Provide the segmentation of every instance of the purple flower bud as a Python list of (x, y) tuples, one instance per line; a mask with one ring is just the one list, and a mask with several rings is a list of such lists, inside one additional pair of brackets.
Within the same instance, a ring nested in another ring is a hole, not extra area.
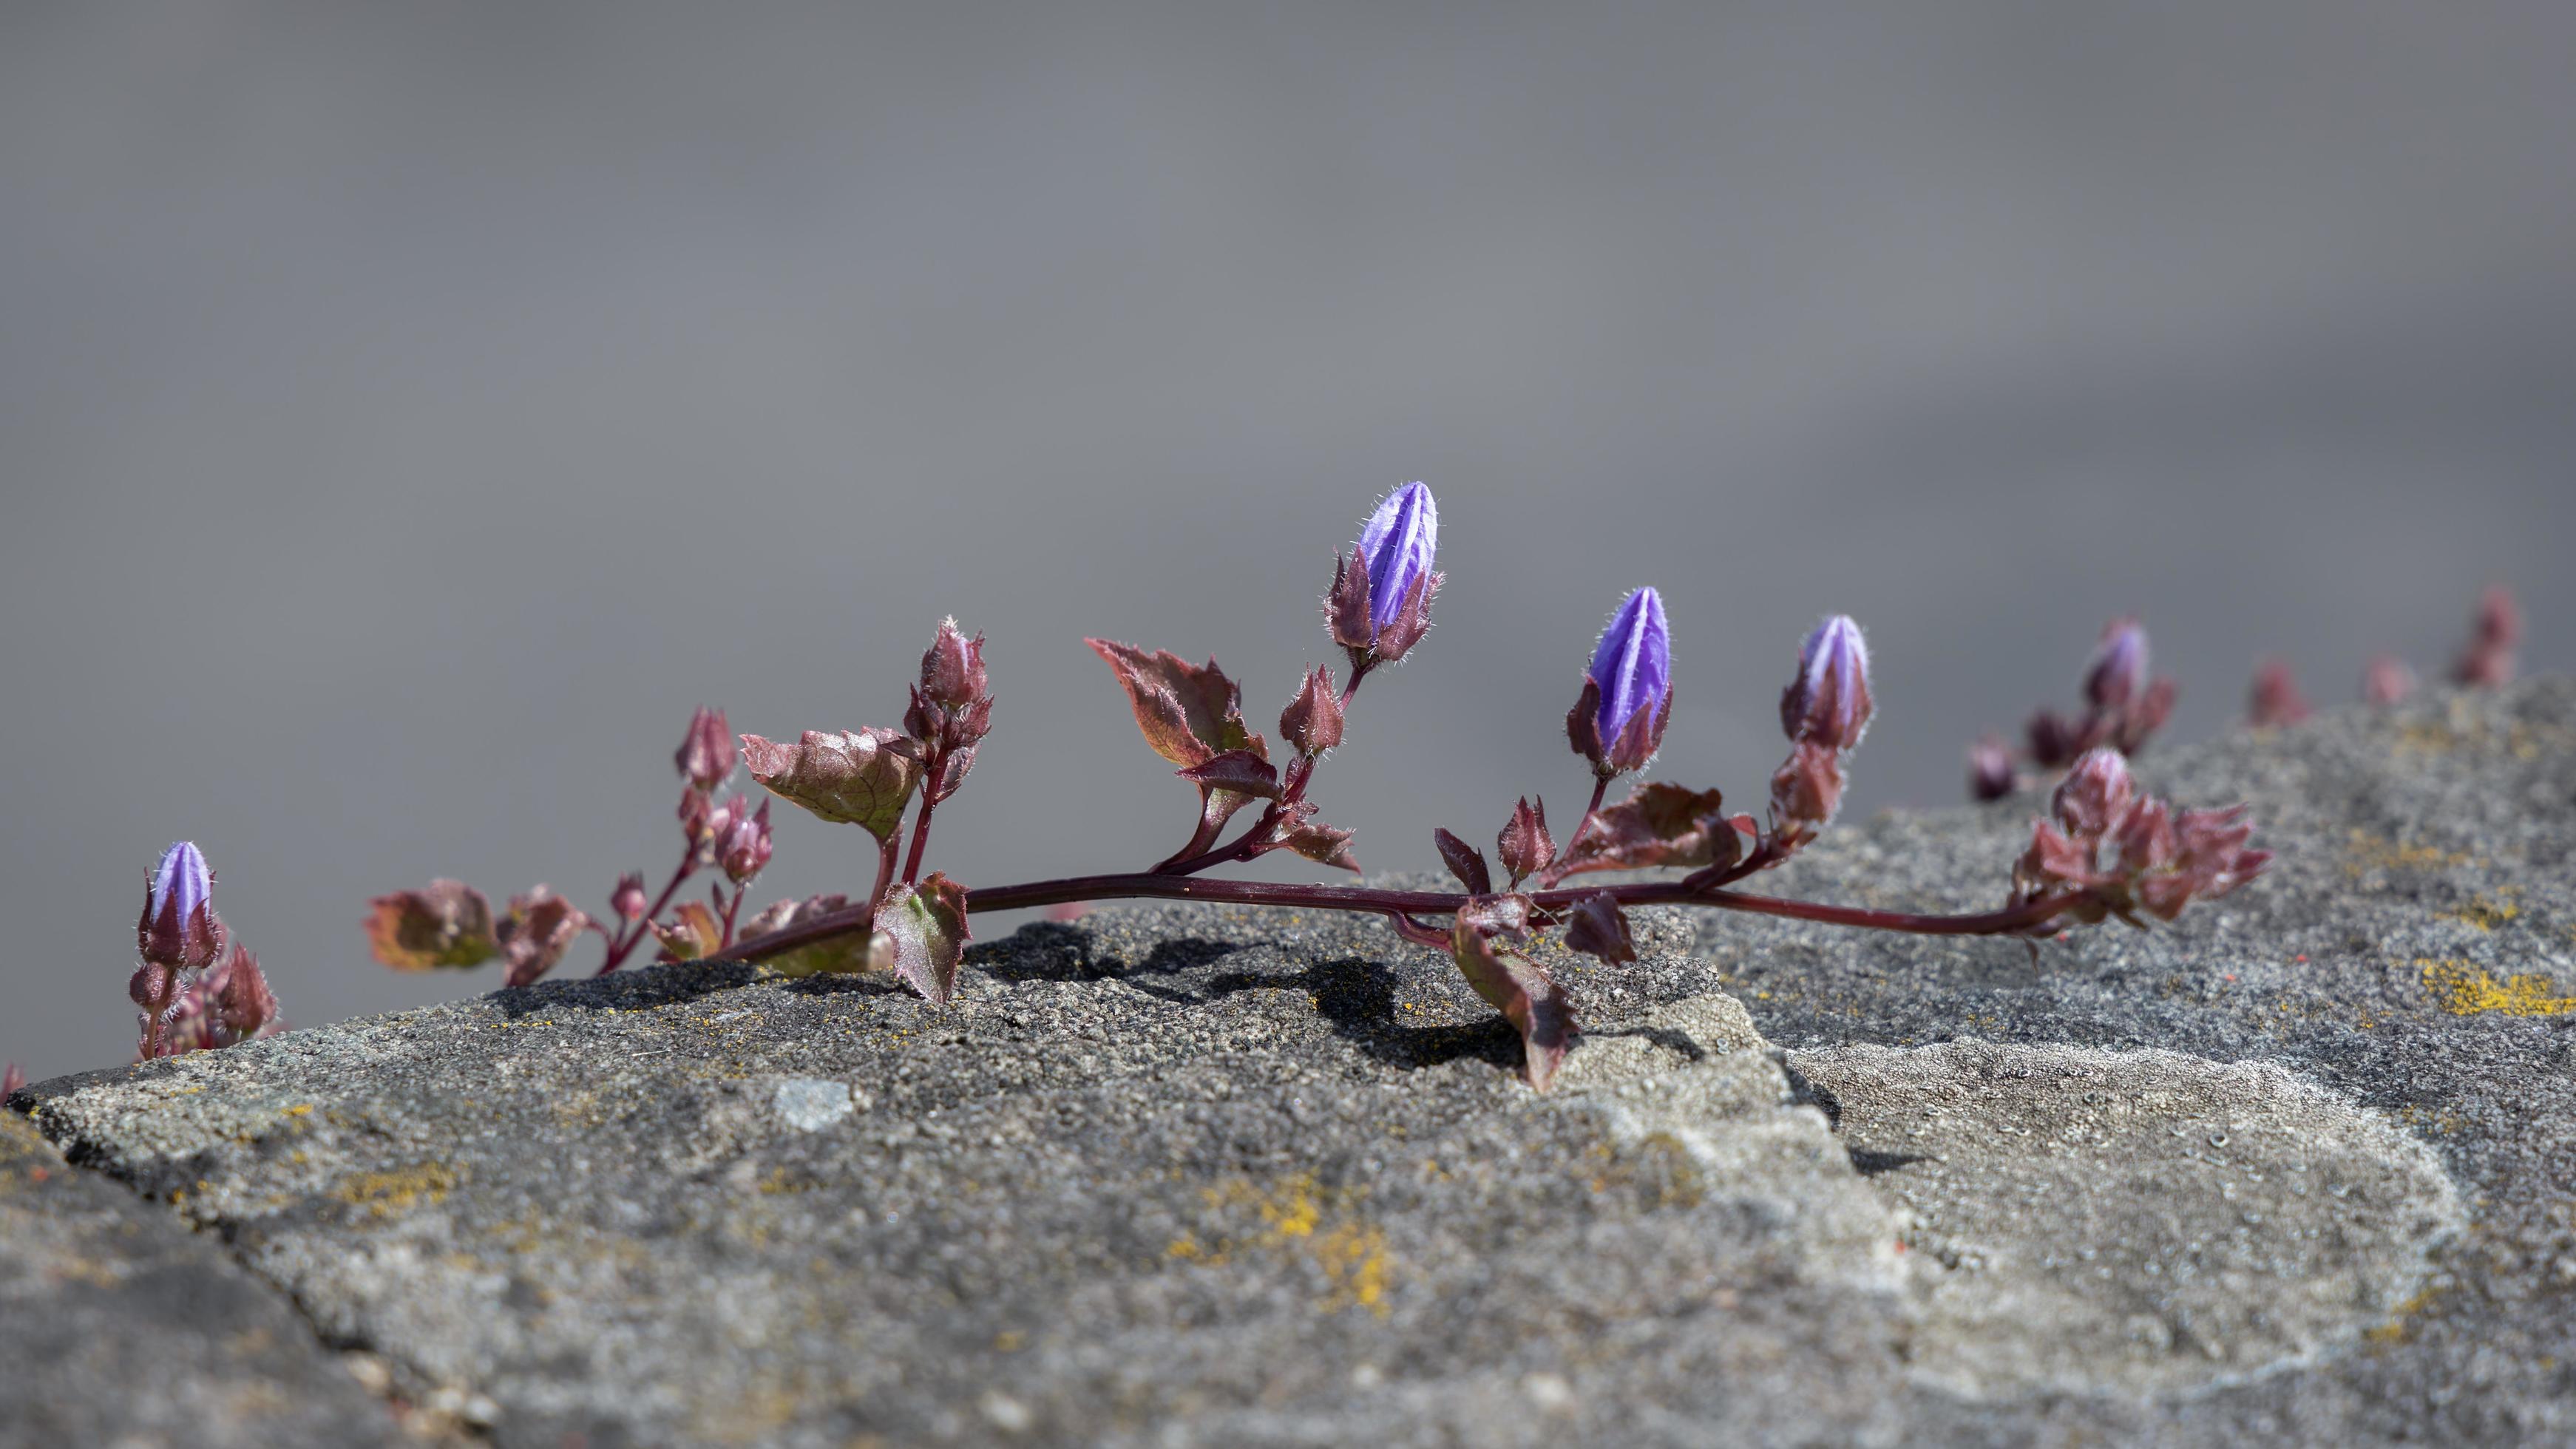
[(2001, 736), (1989, 733), (1978, 740), (1969, 750), (1969, 792), (1972, 799), (1983, 802), (2002, 798), (2014, 792), (2017, 782), (2015, 765), (2009, 746)]
[(675, 756), (675, 763), (680, 773), (698, 790), (711, 790), (731, 774), (736, 758), (736, 748), (723, 711), (701, 706), (695, 711), (686, 736)]
[(629, 872), (619, 878), (611, 897), (612, 909), (622, 921), (632, 922), (644, 914), (648, 901), (644, 876), (639, 872)]
[(732, 803), (730, 823), (716, 844), (718, 858), (727, 876), (737, 885), (745, 884), (763, 869), (773, 854), (768, 800), (764, 800), (755, 814), (741, 798)]
[(1367, 578), (1371, 625), (1383, 631), (1395, 622), (1415, 584), (1431, 573), (1436, 546), (1437, 510), (1427, 485), (1419, 481), (1407, 484), (1387, 497), (1364, 524), (1354, 549)]
[(2417, 686), (2417, 679), (2411, 668), (2401, 659), (2393, 654), (2382, 653), (2373, 657), (2366, 667), (2362, 684), (2362, 696), (2367, 703), (2377, 706), (2393, 705), (2410, 695)]
[(2146, 687), (2149, 667), (2148, 636), (2136, 619), (2121, 616), (2107, 625), (2084, 674), (2083, 689), (2087, 702), (2096, 709), (2117, 709), (2142, 693)]
[(1644, 768), (1658, 748), (1672, 708), (1669, 637), (1660, 597), (1652, 587), (1641, 587), (1628, 595), (1599, 640), (1581, 692), (1565, 723), (1572, 748), (1591, 762), (1596, 773), (1605, 778)]
[(147, 893), (147, 902), (138, 925), (138, 948), (146, 962), (199, 971), (213, 964), (221, 951), (221, 929), (211, 908), (212, 874), (201, 851), (194, 843), (180, 840), (166, 849)]
[(1839, 751), (1858, 746), (1873, 710), (1868, 678), (1868, 655), (1859, 626), (1847, 616), (1837, 615), (1826, 619), (1809, 634), (1801, 649), (1798, 674), (1781, 699), (1781, 718), (1785, 734), (1793, 742), (1810, 742)]
[(2134, 786), (2124, 757), (2115, 749), (2095, 748), (2079, 758), (2056, 790), (2052, 803), (2053, 812), (2068, 834), (2081, 840), (2096, 840), (2118, 827), (2126, 818), (2134, 797)]

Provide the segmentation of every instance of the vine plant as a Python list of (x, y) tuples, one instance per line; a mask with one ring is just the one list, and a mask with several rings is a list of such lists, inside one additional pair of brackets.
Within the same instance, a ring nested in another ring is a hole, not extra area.
[[(1674, 705), (1669, 635), (1662, 599), (1650, 586), (1629, 593), (1598, 641), (1564, 728), (1590, 773), (1588, 800), (1559, 846), (1541, 798), (1515, 801), (1492, 855), (1443, 828), (1432, 835), (1458, 891), (1226, 879), (1210, 873), (1281, 850), (1357, 874), (1350, 833), (1325, 823), (1311, 794), (1364, 681), (1420, 644), (1444, 576), (1434, 569), (1438, 519), (1431, 491), (1415, 482), (1386, 497), (1336, 564), (1323, 615), (1343, 669), (1309, 668), (1279, 718), (1277, 747), (1245, 723), (1239, 685), (1216, 665), (1103, 639), (1088, 640), (1123, 690), (1146, 741), (1196, 793), (1185, 839), (1166, 857), (1142, 869), (973, 888), (925, 867), (936, 809), (965, 783), (994, 716), (981, 639), (943, 621), (913, 683), (901, 727), (802, 733), (793, 743), (729, 733), (722, 712), (700, 709), (680, 749), (682, 858), (659, 895), (648, 899), (640, 873), (620, 878), (605, 916), (591, 917), (543, 885), (512, 899), (497, 923), (486, 897), (456, 880), (377, 898), (368, 925), (375, 956), (399, 970), (468, 966), (502, 956), (514, 987), (542, 977), (586, 931), (606, 943), (600, 972), (618, 970), (650, 935), (666, 961), (716, 957), (767, 963), (787, 973), (890, 972), (936, 1005), (951, 999), (972, 913), (1151, 897), (1381, 916), (1402, 939), (1445, 954), (1522, 1035), (1531, 1085), (1547, 1086), (1579, 1028), (1574, 1003), (1529, 949), (1545, 932), (1610, 964), (1636, 960), (1628, 909), (1679, 904), (1926, 935), (2044, 936), (2071, 924), (2172, 918), (2193, 900), (2224, 895), (2263, 870), (2242, 809), (2178, 810), (2135, 789), (2121, 751), (2161, 720), (2171, 687), (2145, 681), (2143, 637), (2116, 626), (2088, 683), (2093, 713), (2052, 733), (2050, 763), (2067, 767), (1997, 910), (1957, 915), (1908, 914), (1752, 893), (1739, 884), (1794, 857), (1837, 815), (1848, 760), (1873, 716), (1865, 640), (1849, 617), (1829, 617), (1805, 638), (1779, 710), (1790, 753), (1772, 777), (1764, 814), (1728, 813), (1720, 792), (1654, 780), (1609, 801), (1612, 783), (1647, 771)], [(771, 854), (768, 803), (717, 795), (739, 760), (772, 795), (873, 837), (875, 873), (864, 895), (783, 900), (738, 924), (742, 901)], [(1676, 870), (1662, 879), (1577, 883), (1595, 871)], [(672, 903), (695, 876), (713, 872), (708, 897)]]

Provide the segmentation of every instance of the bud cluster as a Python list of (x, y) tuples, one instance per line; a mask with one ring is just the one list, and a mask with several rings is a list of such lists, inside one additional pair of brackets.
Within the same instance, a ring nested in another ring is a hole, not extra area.
[(2015, 866), (2013, 903), (2018, 906), (2065, 892), (2078, 897), (2068, 915), (2089, 925), (2114, 915), (2134, 925), (2138, 913), (2170, 921), (2192, 900), (2219, 898), (2258, 875), (2270, 859), (2269, 852), (2246, 849), (2252, 831), (2242, 806), (2216, 810), (2179, 810), (2136, 789), (2123, 755), (2099, 747), (2079, 759), (2052, 795), (2051, 817), (2034, 822), (2032, 843)]
[(993, 702), (982, 657), (983, 636), (965, 639), (953, 618), (942, 621), (933, 643), (922, 659), (919, 682), (911, 688), (911, 704), (904, 718), (906, 731), (921, 747), (928, 769), (923, 788), (926, 800), (934, 804), (954, 794), (971, 768), (979, 743), (990, 730)]
[(193, 842), (179, 841), (167, 848), (150, 880), (137, 934), (141, 963), (129, 980), (129, 995), (141, 1013), (141, 1056), (149, 1058), (233, 1045), (278, 1030), (278, 1005), (252, 952), (232, 941), (212, 906), (213, 875), (201, 850)]
[[(2136, 618), (2120, 617), (2108, 623), (2082, 675), (2083, 713), (2069, 717), (2043, 706), (2025, 724), (2025, 750), (2029, 763), (2042, 772), (2061, 770), (2092, 749), (2110, 748), (2125, 756), (2136, 754), (2169, 717), (2178, 691), (2171, 678), (2150, 676), (2149, 636)], [(1981, 739), (1970, 753), (1969, 788), (1973, 799), (1990, 801), (2011, 793), (2019, 784), (2008, 753), (1999, 760), (1993, 747), (2001, 742), (1991, 735)]]

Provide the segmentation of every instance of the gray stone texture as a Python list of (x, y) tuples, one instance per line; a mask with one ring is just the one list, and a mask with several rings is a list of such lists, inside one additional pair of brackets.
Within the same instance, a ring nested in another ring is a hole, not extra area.
[[(326, 1360), (311, 1338), (374, 1354), (399, 1401), (430, 1405), (505, 1444), (1052, 1442), (1203, 1444), (2551, 1442), (2576, 1426), (2576, 686), (2546, 681), (2232, 738), (2144, 762), (2145, 778), (2187, 803), (2255, 802), (2274, 873), (2151, 934), (2109, 924), (2058, 943), (1900, 938), (1730, 914), (1640, 913), (1636, 966), (1557, 960), (1591, 1027), (1549, 1095), (1519, 1084), (1517, 1040), (1444, 961), (1361, 919), (1187, 907), (1107, 910), (977, 947), (947, 1011), (872, 979), (779, 980), (724, 962), (557, 983), (39, 1086), (17, 1100), (119, 1213), (195, 1227), (300, 1308), (307, 1338), (277, 1337), (277, 1385)], [(1998, 902), (2034, 802), (1852, 822), (1762, 888), (1888, 907), (1971, 910)], [(99, 1389), (96, 1366), (60, 1375), (57, 1399)]]

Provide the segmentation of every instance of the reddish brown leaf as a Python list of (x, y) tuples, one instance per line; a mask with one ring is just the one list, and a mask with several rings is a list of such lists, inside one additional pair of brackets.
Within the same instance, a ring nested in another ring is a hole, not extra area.
[(1534, 1089), (1544, 1091), (1549, 1087), (1579, 1027), (1570, 1000), (1543, 969), (1516, 951), (1498, 944), (1463, 916), (1452, 927), (1453, 956), (1472, 988), (1507, 1017), (1523, 1037), (1527, 1077)]
[(506, 965), (505, 985), (515, 987), (527, 985), (550, 972), (590, 923), (586, 914), (542, 883), (528, 892), (513, 898), (495, 936)]
[(498, 952), (488, 898), (459, 880), (439, 879), (422, 891), (407, 891), (374, 898), (366, 925), (373, 955), (384, 965), (404, 971), (473, 967)]
[(882, 842), (898, 829), (910, 795), (922, 775), (919, 744), (891, 730), (868, 728), (853, 732), (804, 731), (796, 745), (783, 745), (753, 734), (742, 736), (745, 758), (753, 777), (774, 793), (826, 820), (859, 824)]
[(1592, 954), (1611, 964), (1637, 961), (1631, 927), (1624, 911), (1612, 896), (1605, 892), (1587, 897), (1571, 910), (1564, 943), (1571, 950)]
[(1436, 847), (1444, 862), (1471, 895), (1481, 896), (1490, 894), (1492, 890), (1490, 871), (1481, 851), (1444, 829), (1435, 828), (1434, 835)]
[(1136, 720), (1152, 749), (1178, 767), (1193, 767), (1225, 751), (1246, 750), (1266, 761), (1266, 742), (1246, 730), (1240, 714), (1239, 688), (1212, 660), (1200, 667), (1166, 651), (1151, 652), (1095, 637), (1085, 641), (1108, 663), (1130, 698)]
[(1594, 813), (1550, 874), (1551, 880), (1591, 870), (1731, 864), (1741, 853), (1741, 841), (1722, 813), (1722, 795), (1718, 790), (1696, 791), (1660, 781), (1642, 785), (1624, 800)]
[(1213, 755), (1199, 764), (1185, 767), (1176, 772), (1183, 778), (1216, 791), (1232, 793), (1243, 797), (1276, 798), (1281, 794), (1278, 773), (1275, 767), (1250, 749), (1232, 749)]

